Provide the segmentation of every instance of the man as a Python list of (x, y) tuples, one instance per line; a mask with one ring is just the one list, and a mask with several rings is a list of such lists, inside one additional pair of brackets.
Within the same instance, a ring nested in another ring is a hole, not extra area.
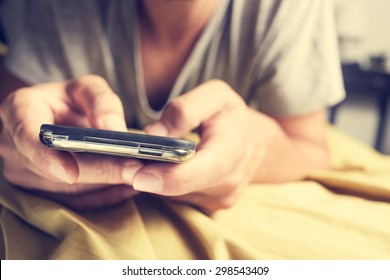
[[(328, 167), (328, 155), (325, 140), (326, 106), (339, 102), (343, 96), (330, 1), (207, 1), (62, 1), (6, 1), (3, 8), (4, 25), (8, 36), (10, 49), (2, 76), (2, 104), (0, 113), (3, 124), (1, 135), (1, 155), (4, 159), (4, 175), (9, 182), (30, 189), (59, 194), (54, 198), (78, 209), (93, 208), (117, 203), (141, 192), (148, 192), (191, 204), (207, 213), (232, 206), (248, 182), (280, 182), (301, 179), (312, 170)], [(147, 133), (177, 137), (181, 137), (194, 130), (201, 135), (195, 158), (184, 164), (146, 163), (136, 160), (63, 153), (47, 149), (40, 144), (37, 136), (41, 123), (54, 123), (125, 131), (127, 126), (144, 127)], [(61, 197), (61, 193), (78, 193), (78, 198), (70, 203)]]

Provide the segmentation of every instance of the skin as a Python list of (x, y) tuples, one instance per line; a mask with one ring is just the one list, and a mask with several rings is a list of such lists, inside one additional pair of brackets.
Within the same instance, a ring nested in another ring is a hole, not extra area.
[(219, 1), (209, 1), (205, 0), (189, 1), (181, 1), (171, 0), (155, 1), (145, 0), (140, 3), (138, 14), (139, 24), (138, 24), (142, 50), (142, 64), (145, 90), (148, 96), (149, 102), (152, 108), (160, 110), (165, 103), (172, 87), (177, 77), (198, 37), (211, 16), (212, 16), (218, 7)]
[[(40, 125), (44, 123), (52, 123), (126, 131), (122, 104), (117, 95), (112, 92), (108, 85), (102, 78), (95, 76), (86, 76), (76, 80), (59, 83), (51, 83), (21, 88), (8, 95), (0, 106), (0, 116), (2, 123), (2, 128), (0, 136), (0, 153), (4, 160), (4, 176), (9, 182), (30, 190), (40, 190), (48, 192), (47, 196), (78, 210), (82, 210), (117, 203), (138, 193), (131, 187), (134, 173), (143, 165), (137, 160), (111, 157), (100, 157), (95, 155), (63, 153), (45, 148), (39, 141), (38, 136)], [(56, 196), (52, 193), (62, 193)], [(97, 198), (99, 191), (101, 195)]]
[[(4, 176), (9, 182), (30, 190), (38, 190), (40, 195), (53, 199), (79, 211), (118, 203), (142, 192), (148, 192), (193, 205), (208, 214), (233, 206), (248, 182), (283, 182), (302, 179), (312, 170), (327, 168), (329, 164), (325, 136), (326, 119), (324, 108), (306, 115), (274, 119), (248, 107), (239, 95), (223, 81), (211, 80), (178, 97), (166, 106), (160, 119), (145, 128), (146, 133), (169, 136), (181, 137), (196, 129), (201, 138), (195, 158), (183, 164), (155, 163), (145, 164), (137, 160), (78, 154), (63, 153), (47, 149), (40, 144), (37, 136), (41, 123), (55, 123), (124, 131), (126, 127), (121, 102), (101, 77), (87, 76), (71, 81), (38, 85), (30, 87), (3, 69), (0, 82), (5, 84), (0, 93), (3, 101), (0, 108), (0, 116), (3, 124), (0, 136), (0, 154), (4, 159)], [(215, 1), (153, 1), (145, 0), (140, 8), (140, 24), (143, 72), (145, 87), (149, 101), (154, 108), (160, 108), (165, 102), (167, 95), (199, 34), (216, 9)]]

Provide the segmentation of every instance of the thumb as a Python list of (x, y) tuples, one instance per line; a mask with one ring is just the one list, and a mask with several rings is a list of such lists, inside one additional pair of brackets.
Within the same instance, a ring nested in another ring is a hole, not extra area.
[(180, 96), (167, 105), (162, 114), (161, 118), (156, 122), (145, 127), (146, 133), (162, 136), (180, 137), (184, 136), (201, 125), (208, 125), (208, 122), (212, 124), (214, 117), (220, 114), (223, 114), (238, 106), (240, 106), (245, 103), (232, 88), (223, 81), (215, 80), (211, 80), (197, 87), (185, 94)]
[(88, 75), (69, 82), (66, 86), (66, 92), (72, 101), (72, 102), (80, 111), (86, 115), (91, 124), (95, 128), (121, 131), (126, 131), (127, 127), (125, 122), (123, 106), (119, 96), (114, 93), (106, 81), (101, 77), (93, 75)]

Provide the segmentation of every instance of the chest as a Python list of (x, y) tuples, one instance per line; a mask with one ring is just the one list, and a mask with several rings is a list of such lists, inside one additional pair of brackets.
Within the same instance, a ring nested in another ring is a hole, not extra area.
[(153, 43), (147, 40), (142, 40), (141, 58), (143, 79), (145, 91), (150, 107), (156, 110), (160, 110), (166, 103), (169, 97), (171, 90), (185, 63), (191, 50), (191, 46), (163, 47), (154, 45)]

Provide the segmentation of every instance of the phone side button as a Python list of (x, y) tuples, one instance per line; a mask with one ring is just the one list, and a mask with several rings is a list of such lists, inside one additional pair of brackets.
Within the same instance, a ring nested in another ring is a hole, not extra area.
[(140, 147), (138, 151), (139, 154), (148, 155), (157, 156), (161, 156), (163, 154), (163, 150), (159, 149), (155, 149), (149, 148)]

